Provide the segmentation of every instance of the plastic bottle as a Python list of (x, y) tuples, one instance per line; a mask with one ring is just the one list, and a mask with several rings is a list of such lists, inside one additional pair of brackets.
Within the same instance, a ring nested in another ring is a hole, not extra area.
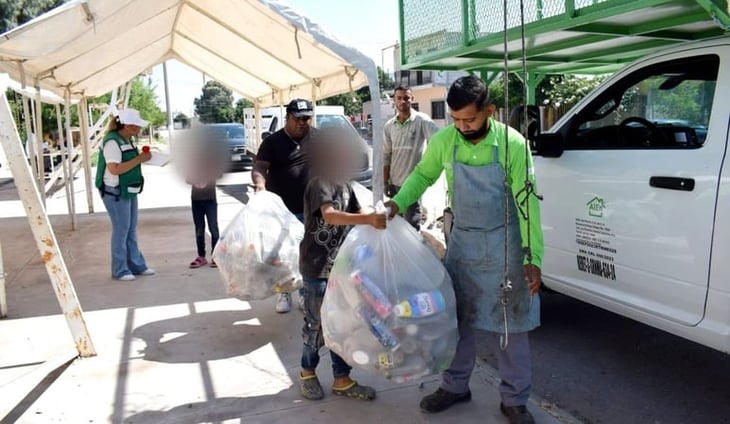
[(433, 315), (442, 311), (445, 309), (445, 300), (441, 292), (437, 291), (433, 291), (429, 292), (419, 293), (408, 298), (395, 306), (394, 311), (397, 316), (404, 318), (419, 318)]
[(364, 245), (359, 245), (354, 248), (353, 251), (352, 263), (354, 268), (360, 267), (362, 263), (373, 256), (373, 251), (371, 247), (363, 244)]
[(393, 308), (392, 304), (378, 286), (368, 277), (362, 271), (355, 271), (352, 275), (352, 279), (363, 298), (379, 317), (384, 319), (391, 315)]
[(367, 325), (369, 330), (376, 338), (381, 345), (387, 348), (394, 348), (398, 346), (399, 342), (395, 335), (391, 332), (386, 324), (371, 307), (366, 304), (362, 304), (358, 307), (357, 312)]
[(404, 356), (403, 352), (396, 348), (395, 350), (384, 352), (379, 353), (377, 359), (377, 368), (387, 370), (395, 368), (401, 365), (404, 360)]
[(430, 374), (431, 372), (425, 360), (417, 356), (409, 356), (403, 364), (389, 371), (387, 378), (391, 379), (400, 384), (416, 380)]

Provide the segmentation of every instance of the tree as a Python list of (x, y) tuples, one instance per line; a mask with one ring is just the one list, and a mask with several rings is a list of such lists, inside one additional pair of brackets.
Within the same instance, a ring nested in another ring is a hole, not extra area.
[[(339, 105), (344, 107), (346, 115), (351, 116), (360, 114), (362, 111), (362, 103), (372, 100), (368, 86), (365, 86), (353, 92), (350, 92), (328, 97), (320, 101), (320, 105)], [(379, 67), (377, 67), (378, 79), (379, 86), (381, 93), (395, 89), (395, 83), (391, 76), (387, 74)]]
[(63, 4), (67, 0), (17, 0), (13, 1), (0, 1), (0, 33), (4, 33), (54, 8)]
[(235, 110), (234, 117), (235, 122), (244, 123), (244, 109), (249, 108), (253, 108), (254, 106), (253, 102), (245, 98), (239, 98), (236, 102), (235, 106)]
[(190, 118), (185, 114), (181, 112), (179, 112), (174, 116), (173, 121), (175, 123), (180, 123), (182, 128), (188, 128), (190, 125)]
[(202, 89), (202, 93), (200, 97), (194, 99), (195, 112), (202, 123), (222, 123), (233, 122), (235, 115), (235, 110), (233, 107), (233, 98), (232, 91), (220, 83), (212, 80), (207, 82)]
[[(5, 0), (0, 2), (0, 33), (4, 33), (54, 8), (63, 4), (67, 0), (19, 0), (11, 1)], [(22, 140), (26, 140), (25, 128), (22, 115), (22, 103), (19, 102), (20, 97), (8, 90), (6, 94), (12, 111), (17, 118), (16, 123)], [(48, 110), (44, 107), (42, 116), (44, 128), (56, 128), (55, 114), (52, 110)], [(50, 122), (49, 115), (53, 116), (53, 126), (48, 126), (47, 121)]]
[(130, 96), (128, 106), (139, 111), (142, 117), (150, 122), (150, 128), (159, 127), (167, 122), (167, 118), (166, 113), (161, 110), (157, 104), (157, 97), (155, 93), (155, 87), (149, 78), (145, 83), (142, 78), (138, 77), (133, 80), (130, 92)]
[(605, 80), (606, 76), (590, 76), (568, 75), (557, 75), (551, 77), (551, 83), (542, 90), (543, 101), (538, 103), (568, 109), (574, 105), (595, 88), (599, 84)]

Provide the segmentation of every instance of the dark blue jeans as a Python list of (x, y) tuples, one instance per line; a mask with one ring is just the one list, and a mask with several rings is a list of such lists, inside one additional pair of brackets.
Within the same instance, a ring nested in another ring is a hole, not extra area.
[[(304, 314), (303, 341), (304, 343), (301, 364), (302, 369), (309, 370), (315, 370), (320, 361), (319, 350), (324, 344), (321, 323), (321, 316), (320, 311), (326, 289), (327, 280), (323, 279), (314, 279), (304, 277), (304, 286), (301, 290), (305, 300)], [(341, 357), (331, 350), (330, 354), (332, 362), (333, 374), (334, 378), (344, 377), (350, 374), (351, 368)]]
[(219, 231), (217, 219), (217, 200), (192, 200), (192, 212), (195, 229), (195, 236), (198, 256), (202, 257), (206, 257), (205, 240), (205, 225), (206, 219), (211, 236), (211, 254), (219, 239)]

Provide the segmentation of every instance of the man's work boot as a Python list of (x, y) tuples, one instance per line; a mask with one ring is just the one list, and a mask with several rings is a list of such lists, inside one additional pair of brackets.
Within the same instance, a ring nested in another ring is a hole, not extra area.
[(443, 411), (447, 409), (456, 403), (467, 402), (471, 400), (471, 392), (469, 391), (462, 393), (453, 393), (440, 388), (435, 392), (426, 396), (420, 401), (420, 407), (423, 412), (430, 413), (435, 413)]
[(508, 420), (510, 424), (533, 424), (535, 423), (534, 419), (532, 415), (525, 406), (513, 406), (507, 407), (500, 403), (500, 410), (502, 413)]

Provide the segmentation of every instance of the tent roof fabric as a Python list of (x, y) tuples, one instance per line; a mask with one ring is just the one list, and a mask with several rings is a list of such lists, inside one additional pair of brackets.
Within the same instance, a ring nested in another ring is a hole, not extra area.
[(342, 45), (316, 25), (278, 0), (73, 0), (5, 34), (0, 37), (0, 72), (6, 72), (15, 80), (31, 86), (38, 86), (61, 95), (69, 88), (73, 97), (102, 95), (167, 59), (176, 59), (206, 74), (262, 106), (276, 105), (294, 98), (320, 99), (359, 88), (367, 84), (363, 55)]

